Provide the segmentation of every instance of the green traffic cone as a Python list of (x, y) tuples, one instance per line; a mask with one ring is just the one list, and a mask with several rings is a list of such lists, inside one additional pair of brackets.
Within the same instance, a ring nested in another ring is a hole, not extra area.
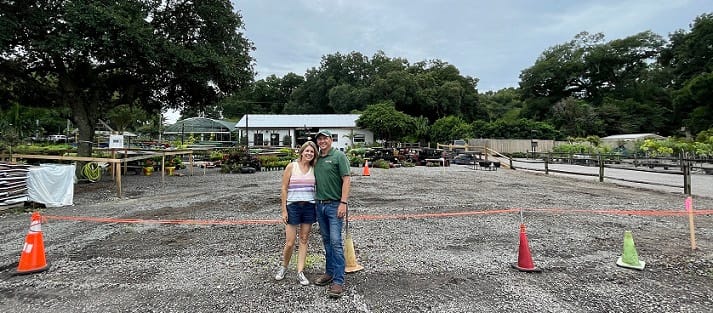
[(631, 231), (625, 231), (624, 235), (623, 252), (622, 256), (618, 258), (616, 264), (621, 267), (630, 268), (632, 269), (643, 270), (645, 266), (645, 262), (638, 259), (638, 254), (635, 247)]

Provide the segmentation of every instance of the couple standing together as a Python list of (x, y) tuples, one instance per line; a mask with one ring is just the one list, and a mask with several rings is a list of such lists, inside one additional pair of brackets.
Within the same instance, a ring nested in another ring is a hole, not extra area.
[(344, 218), (347, 212), (347, 202), (350, 190), (350, 166), (346, 155), (332, 146), (333, 141), (331, 132), (322, 129), (316, 136), (317, 146), (309, 140), (299, 148), (299, 158), (287, 166), (283, 174), (281, 192), (281, 201), (282, 219), (285, 224), (286, 241), (283, 251), (283, 262), (275, 277), (276, 280), (283, 280), (294, 249), (298, 227), (299, 225), (299, 245), (297, 271), (297, 277), (300, 284), (309, 285), (309, 281), (303, 273), (307, 252), (308, 240), (312, 225), (316, 220), (319, 224), (325, 252), (326, 266), (325, 273), (314, 281), (315, 285), (323, 286), (328, 285), (327, 294), (331, 297), (340, 298), (344, 290), (345, 261), (341, 232)]

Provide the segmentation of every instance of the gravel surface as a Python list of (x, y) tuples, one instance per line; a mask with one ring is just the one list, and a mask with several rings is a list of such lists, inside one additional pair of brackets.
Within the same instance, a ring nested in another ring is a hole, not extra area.
[[(196, 176), (151, 177), (130, 175), (123, 177), (124, 196), (118, 199), (113, 181), (77, 184), (73, 206), (39, 209), (46, 220), (42, 225), (45, 249), (50, 269), (41, 273), (13, 276), (29, 225), (30, 213), (18, 209), (0, 212), (0, 312), (710, 312), (713, 305), (713, 198), (694, 195), (695, 223), (698, 250), (691, 250), (688, 218), (683, 209), (685, 197), (680, 193), (620, 186), (616, 184), (503, 169), (496, 171), (473, 170), (463, 165), (444, 168), (431, 167), (372, 169), (369, 177), (360, 176), (362, 170), (354, 167), (349, 223), (358, 261), (366, 270), (346, 275), (346, 292), (340, 300), (327, 298), (324, 287), (298, 285), (294, 258), (285, 280), (277, 282), (272, 278), (280, 260), (285, 228), (278, 223), (280, 171), (250, 174), (221, 174), (215, 169), (196, 171)], [(521, 215), (527, 227), (527, 236), (533, 261), (543, 273), (524, 273), (510, 268), (517, 261)], [(632, 231), (639, 258), (647, 263), (643, 272), (614, 265), (621, 254), (625, 230)], [(317, 226), (311, 234), (306, 275), (313, 280), (323, 271), (324, 259)]]

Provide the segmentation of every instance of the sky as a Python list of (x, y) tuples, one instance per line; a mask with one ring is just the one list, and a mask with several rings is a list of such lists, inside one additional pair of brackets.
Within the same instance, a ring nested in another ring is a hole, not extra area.
[(256, 60), (257, 80), (273, 74), (281, 77), (290, 72), (302, 75), (311, 68), (318, 68), (322, 57), (328, 54), (358, 52), (370, 58), (380, 49), (390, 58), (405, 58), (412, 64), (421, 61), (439, 59), (453, 65), (460, 70), (461, 75), (480, 79), (478, 88), (480, 92), (518, 86), (520, 72), (534, 64), (536, 60), (547, 48), (570, 41), (580, 32), (603, 33), (606, 41), (624, 38), (648, 30), (667, 38), (669, 34), (680, 29), (690, 31), (689, 25), (701, 14), (713, 12), (713, 3), (709, 0), (603, 0), (597, 1), (509, 0), (304, 0), (232, 0), (235, 9), (239, 10), (245, 25), (244, 33), (257, 49), (251, 54)]
[[(606, 41), (624, 38), (649, 30), (666, 38), (677, 30), (690, 31), (690, 25), (698, 15), (713, 12), (713, 3), (709, 0), (577, 0), (346, 0), (231, 0), (242, 17), (244, 25), (243, 33), (257, 48), (251, 54), (255, 59), (256, 80), (272, 75), (281, 77), (290, 72), (303, 76), (310, 68), (319, 68), (322, 57), (330, 54), (358, 52), (370, 58), (378, 51), (383, 51), (388, 58), (405, 58), (410, 64), (437, 59), (447, 62), (459, 69), (461, 75), (480, 79), (476, 89), (481, 92), (518, 86), (521, 71), (532, 66), (544, 50), (571, 41), (579, 32), (603, 33)], [(175, 121), (179, 115), (174, 112), (169, 116), (169, 122)]]

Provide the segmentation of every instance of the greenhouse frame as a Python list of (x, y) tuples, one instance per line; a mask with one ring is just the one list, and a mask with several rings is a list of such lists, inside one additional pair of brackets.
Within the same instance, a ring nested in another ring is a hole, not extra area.
[(175, 123), (166, 127), (162, 133), (165, 136), (174, 140), (187, 140), (192, 135), (197, 141), (202, 142), (208, 141), (215, 142), (219, 142), (225, 144), (231, 144), (237, 141), (232, 132), (235, 128), (236, 123), (230, 121), (213, 119), (202, 117), (194, 117), (180, 120)]

